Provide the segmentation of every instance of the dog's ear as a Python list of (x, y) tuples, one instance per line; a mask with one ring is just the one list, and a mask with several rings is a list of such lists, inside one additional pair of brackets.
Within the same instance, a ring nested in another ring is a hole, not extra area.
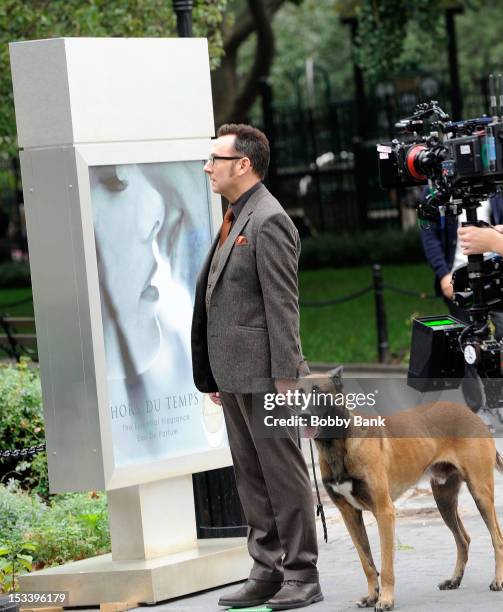
[(332, 380), (335, 387), (338, 391), (342, 390), (343, 386), (343, 365), (339, 365), (328, 372), (327, 374)]
[(327, 375), (331, 380), (334, 386), (338, 393), (342, 391), (344, 387), (342, 380), (342, 376), (344, 371), (344, 366), (340, 365), (327, 372)]

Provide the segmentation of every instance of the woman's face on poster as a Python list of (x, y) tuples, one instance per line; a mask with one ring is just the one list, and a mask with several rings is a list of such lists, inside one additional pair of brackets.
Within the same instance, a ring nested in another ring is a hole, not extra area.
[(159, 296), (158, 288), (151, 283), (157, 268), (157, 264), (152, 245), (163, 222), (165, 213), (164, 204), (159, 193), (147, 180), (138, 165), (129, 165), (99, 167), (93, 169), (92, 202), (100, 284), (108, 295), (108, 314), (121, 329), (132, 350), (137, 343), (149, 343), (158, 334), (155, 313)]

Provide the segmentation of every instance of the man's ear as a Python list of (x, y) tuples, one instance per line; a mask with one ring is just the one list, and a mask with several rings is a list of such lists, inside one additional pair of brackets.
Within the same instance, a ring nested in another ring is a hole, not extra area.
[(249, 170), (252, 168), (250, 159), (248, 157), (244, 157), (239, 161), (240, 167), (240, 174), (244, 174)]

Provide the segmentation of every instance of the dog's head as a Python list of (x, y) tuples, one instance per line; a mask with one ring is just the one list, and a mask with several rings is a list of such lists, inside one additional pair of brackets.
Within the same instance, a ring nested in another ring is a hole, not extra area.
[(311, 422), (314, 416), (318, 417), (322, 424), (312, 427), (305, 427), (304, 437), (345, 437), (341, 427), (323, 425), (329, 417), (343, 419), (347, 419), (349, 414), (345, 404), (345, 398), (343, 392), (343, 366), (341, 365), (323, 374), (313, 374), (300, 378), (296, 388), (301, 392), (301, 407), (297, 409), (297, 413), (307, 418)]

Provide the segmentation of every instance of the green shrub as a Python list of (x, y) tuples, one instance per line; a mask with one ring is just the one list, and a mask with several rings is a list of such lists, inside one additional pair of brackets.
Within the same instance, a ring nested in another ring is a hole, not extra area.
[[(16, 574), (27, 569), (32, 565), (37, 568), (59, 564), (110, 552), (110, 541), (106, 495), (102, 493), (78, 493), (55, 495), (49, 499), (46, 453), (40, 453), (31, 458), (9, 459), (0, 460), (0, 473), (4, 484), (0, 484), (0, 583), (6, 588), (16, 588)], [(26, 360), (15, 366), (0, 366), (0, 449), (20, 449), (44, 443), (44, 428), (41, 389), (38, 368), (29, 367)]]
[(33, 566), (38, 569), (45, 566), (56, 565), (109, 552), (110, 548), (106, 494), (93, 492), (89, 493), (76, 493), (55, 495), (47, 505), (38, 495), (21, 490), (15, 481), (11, 481), (7, 486), (0, 486), (0, 549), (15, 550), (22, 543), (28, 543), (33, 546), (31, 554)]
[(31, 553), (37, 548), (34, 543), (19, 540), (13, 541), (7, 546), (0, 546), (0, 590), (5, 592), (17, 590), (18, 586), (18, 577), (20, 573), (31, 572), (33, 564), (33, 557)]
[[(23, 361), (15, 366), (0, 365), (0, 450), (7, 450), (20, 449), (44, 443), (44, 428), (40, 380), (38, 368), (28, 367), (27, 360)], [(7, 458), (0, 460), (0, 478), (5, 482), (7, 477), (12, 476), (21, 481), (22, 485), (44, 495), (48, 494), (47, 462), (45, 453), (40, 453), (34, 457), (18, 458), (19, 459)]]
[(0, 590), (15, 590), (17, 586), (17, 575), (31, 570), (33, 562), (33, 553), (36, 549), (36, 545), (28, 538), (33, 529), (33, 525), (40, 523), (46, 508), (38, 496), (31, 496), (20, 491), (17, 481), (11, 480), (7, 486), (0, 485)]
[(33, 526), (40, 523), (44, 514), (47, 510), (47, 506), (43, 502), (37, 495), (30, 495), (20, 490), (17, 482), (12, 480), (6, 485), (0, 485), (0, 543), (4, 545), (8, 544), (15, 536), (15, 534), (21, 534), (23, 537), (31, 532)]
[(371, 231), (348, 234), (327, 234), (303, 239), (299, 265), (301, 269), (313, 269), (327, 267), (342, 267), (368, 265), (375, 263), (387, 264), (424, 262), (425, 258), (420, 239), (418, 230), (414, 228), (407, 231), (396, 229), (386, 229), (382, 231)]
[(39, 567), (47, 565), (61, 564), (71, 560), (76, 560), (110, 552), (110, 539), (108, 523), (108, 515), (106, 493), (93, 493), (77, 493), (57, 495), (52, 498), (47, 511), (43, 514), (39, 523), (28, 537), (37, 547), (34, 556), (34, 560)]

